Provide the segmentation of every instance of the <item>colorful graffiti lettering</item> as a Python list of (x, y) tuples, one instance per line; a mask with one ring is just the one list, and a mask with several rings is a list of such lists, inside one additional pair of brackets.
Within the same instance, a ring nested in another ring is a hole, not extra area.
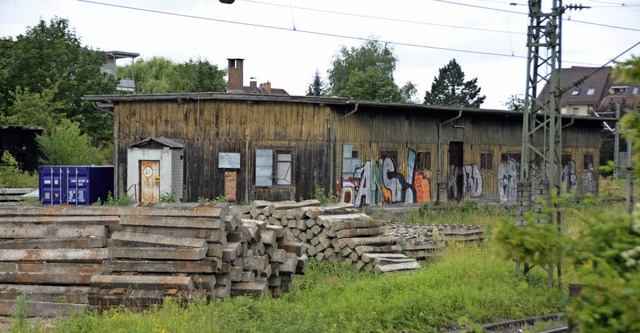
[(517, 187), (519, 176), (519, 162), (512, 158), (508, 158), (508, 159), (500, 161), (498, 168), (498, 189), (500, 201), (503, 203), (508, 202), (515, 202), (517, 197)]
[(430, 202), (430, 172), (415, 170), (415, 152), (410, 151), (408, 155), (406, 172), (410, 177), (406, 176), (399, 168), (395, 160), (389, 156), (377, 163), (373, 161), (365, 161), (362, 165), (352, 158), (343, 158), (343, 165), (352, 166), (353, 170), (344, 170), (342, 180), (337, 189), (340, 194), (341, 202), (351, 203), (357, 206), (388, 203), (405, 203)]
[(473, 198), (481, 197), (482, 191), (482, 177), (476, 165), (466, 165), (461, 167), (452, 165), (449, 168), (449, 187), (452, 193), (452, 197), (460, 201), (467, 193)]

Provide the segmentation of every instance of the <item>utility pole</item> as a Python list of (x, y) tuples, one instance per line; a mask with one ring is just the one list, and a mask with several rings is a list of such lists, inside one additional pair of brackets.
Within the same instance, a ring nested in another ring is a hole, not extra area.
[[(524, 227), (524, 212), (531, 210), (541, 214), (540, 198), (550, 206), (552, 193), (559, 193), (562, 188), (562, 123), (560, 97), (567, 91), (561, 87), (561, 35), (562, 15), (566, 9), (581, 9), (585, 7), (572, 5), (563, 8), (561, 0), (552, 0), (551, 12), (542, 12), (541, 0), (529, 0), (529, 13), (527, 69), (525, 104), (525, 113), (523, 118), (520, 175), (518, 190), (519, 215), (517, 221), (519, 227)], [(559, 288), (561, 285), (561, 261), (544, 267), (548, 274), (548, 284), (553, 285), (556, 276)], [(557, 212), (548, 216), (539, 216), (537, 223), (554, 224), (561, 232), (561, 214)], [(523, 270), (525, 277), (533, 267), (528, 263), (524, 263)], [(539, 98), (540, 89), (546, 85), (548, 89), (543, 97)], [(517, 262), (516, 269), (519, 275), (522, 263)]]
[(613, 179), (618, 179), (619, 175), (619, 167), (620, 169), (619, 160), (619, 147), (620, 141), (619, 143), (620, 131), (620, 104), (616, 102), (616, 109), (615, 113), (616, 117), (616, 121), (614, 137), (614, 162)]

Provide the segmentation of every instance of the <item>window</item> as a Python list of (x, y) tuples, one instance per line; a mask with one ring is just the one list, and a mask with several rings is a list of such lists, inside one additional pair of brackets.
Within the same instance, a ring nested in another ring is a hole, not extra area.
[(276, 183), (278, 185), (291, 185), (291, 176), (292, 156), (290, 152), (277, 152), (277, 161), (276, 176), (277, 174)]
[(574, 88), (574, 89), (571, 94), (572, 96), (576, 96), (579, 95), (580, 91), (580, 88)]
[(639, 87), (634, 87), (632, 92), (634, 93), (632, 94), (638, 94), (639, 90)]
[(564, 166), (569, 164), (572, 160), (572, 158), (570, 154), (562, 154), (561, 157), (561, 164)]
[(609, 90), (609, 94), (612, 95), (622, 95), (626, 94), (628, 86), (612, 86)]
[(397, 151), (382, 151), (380, 154), (381, 159), (383, 159), (383, 160), (387, 157), (391, 158), (394, 162), (397, 162), (398, 158), (398, 154)]
[(501, 154), (501, 160), (507, 162), (511, 159), (518, 163), (520, 163), (521, 159), (521, 157), (520, 153), (505, 153)]
[(587, 93), (587, 95), (591, 96), (594, 95), (595, 91), (595, 88), (588, 88)]
[(572, 109), (572, 114), (574, 115), (578, 115), (579, 113), (579, 108), (575, 107), (573, 108)]
[(583, 164), (583, 170), (593, 170), (594, 167), (593, 162), (593, 155), (591, 154), (586, 154), (584, 155)]
[(416, 164), (415, 169), (420, 171), (431, 170), (431, 153), (429, 152), (417, 152), (416, 157)]
[[(262, 186), (285, 185), (291, 185), (292, 177), (292, 155), (290, 151), (275, 151), (275, 162), (274, 159), (274, 150), (258, 149), (256, 151), (256, 175), (255, 186)], [(275, 177), (273, 176), (275, 172)]]
[(481, 157), (480, 166), (481, 170), (492, 170), (493, 153), (491, 152), (487, 152), (485, 153), (481, 153)]

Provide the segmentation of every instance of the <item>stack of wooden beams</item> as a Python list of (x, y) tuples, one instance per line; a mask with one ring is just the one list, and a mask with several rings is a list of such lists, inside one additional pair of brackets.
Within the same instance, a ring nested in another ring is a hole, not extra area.
[(71, 214), (69, 210), (38, 207), (32, 208), (17, 206), (3, 206), (0, 210), (0, 284), (0, 314), (7, 315), (14, 313), (17, 305), (16, 297), (24, 293), (27, 306), (27, 315), (50, 316), (60, 316), (82, 311), (87, 304), (91, 278), (104, 271), (103, 261), (110, 257), (106, 246), (110, 228), (118, 226), (119, 218), (117, 211), (112, 209), (101, 210), (100, 214), (91, 214), (91, 210), (83, 210)]
[(384, 235), (381, 221), (372, 219), (365, 214), (360, 213), (352, 204), (338, 204), (319, 207), (319, 200), (308, 200), (299, 202), (283, 202), (253, 201), (247, 206), (231, 207), (237, 216), (249, 218), (260, 221), (264, 221), (269, 225), (285, 227), (286, 243), (281, 244), (286, 248), (295, 247), (312, 259), (334, 261), (342, 258), (356, 270), (374, 270), (380, 273), (403, 270), (412, 270), (420, 267), (416, 260), (402, 254), (397, 237)]
[(293, 275), (305, 273), (308, 259), (302, 252), (301, 247), (287, 242), (285, 228), (257, 220), (243, 219), (228, 214), (228, 204), (205, 205), (182, 204), (127, 207), (102, 207), (98, 206), (78, 207), (33, 207), (13, 206), (0, 209), (0, 314), (12, 314), (16, 309), (16, 295), (26, 294), (28, 315), (64, 315), (82, 310), (87, 304), (98, 310), (121, 304), (130, 307), (145, 308), (153, 304), (162, 304), (164, 299), (188, 300), (195, 297), (222, 298), (240, 295), (278, 295), (291, 289)]
[(447, 241), (448, 242), (481, 242), (484, 238), (484, 228), (480, 226), (454, 225), (428, 224), (410, 224), (391, 222), (385, 222), (383, 226), (386, 234), (396, 236), (399, 240), (399, 244), (402, 249), (402, 253), (418, 260), (424, 260), (441, 255)]

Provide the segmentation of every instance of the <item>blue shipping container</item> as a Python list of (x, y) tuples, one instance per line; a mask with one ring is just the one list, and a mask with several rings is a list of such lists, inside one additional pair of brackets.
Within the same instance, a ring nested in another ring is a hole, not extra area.
[(40, 200), (43, 205), (91, 205), (99, 200), (106, 201), (110, 192), (113, 196), (114, 166), (39, 166), (39, 192)]

